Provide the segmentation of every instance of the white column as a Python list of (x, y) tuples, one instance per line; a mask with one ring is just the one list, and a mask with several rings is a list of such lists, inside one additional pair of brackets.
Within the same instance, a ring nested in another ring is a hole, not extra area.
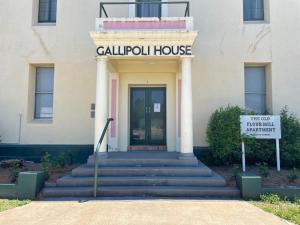
[[(108, 79), (107, 58), (105, 57), (100, 57), (98, 58), (97, 59), (97, 77), (96, 86), (95, 115), (94, 147), (94, 151), (95, 150), (103, 130), (107, 121), (109, 108), (108, 110)], [(101, 153), (106, 153), (108, 135), (106, 134), (105, 138), (104, 138), (99, 151)]]
[(192, 74), (191, 67), (192, 57), (182, 57), (181, 59), (182, 71), (182, 84), (181, 107), (181, 146), (180, 150), (182, 156), (194, 156), (193, 153), (193, 120), (192, 97)]

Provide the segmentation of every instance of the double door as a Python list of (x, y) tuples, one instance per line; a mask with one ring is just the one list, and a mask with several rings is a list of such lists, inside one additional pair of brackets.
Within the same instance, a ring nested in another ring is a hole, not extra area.
[(166, 88), (162, 87), (135, 87), (130, 89), (130, 145), (166, 145)]

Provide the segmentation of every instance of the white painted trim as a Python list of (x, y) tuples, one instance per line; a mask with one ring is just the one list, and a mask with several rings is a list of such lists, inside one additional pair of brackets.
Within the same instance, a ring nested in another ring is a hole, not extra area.
[[(135, 11), (137, 10), (135, 10), (136, 8), (134, 4), (130, 5), (129, 6), (129, 16), (130, 18), (134, 18), (136, 13)], [(129, 2), (135, 2), (135, 0), (129, 0)]]
[[(161, 12), (161, 16), (164, 17), (168, 17), (168, 7), (169, 9), (168, 4), (162, 4)], [(163, 0), (161, 1), (168, 2), (168, 0), (167, 0)]]

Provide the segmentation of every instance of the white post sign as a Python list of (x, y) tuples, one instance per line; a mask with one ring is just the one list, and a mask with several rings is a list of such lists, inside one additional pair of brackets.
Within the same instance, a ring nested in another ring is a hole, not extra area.
[[(262, 115), (246, 115), (244, 116), (240, 116), (241, 128), (241, 134), (242, 136), (251, 137), (258, 139), (275, 139), (276, 141), (276, 154), (277, 166), (277, 170), (280, 171), (280, 154), (279, 141), (281, 138), (281, 129), (280, 116)], [(245, 145), (243, 140), (242, 145), (242, 154), (243, 172), (247, 171), (246, 170), (245, 155)]]

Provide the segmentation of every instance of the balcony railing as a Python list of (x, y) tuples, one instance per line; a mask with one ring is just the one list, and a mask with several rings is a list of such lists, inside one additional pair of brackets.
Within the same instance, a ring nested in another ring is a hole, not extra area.
[(149, 4), (150, 5), (160, 5), (160, 7), (163, 5), (184, 5), (185, 7), (184, 17), (189, 17), (190, 15), (190, 5), (189, 1), (180, 1), (176, 2), (170, 1), (166, 2), (152, 1), (149, 1), (145, 2), (101, 2), (100, 5), (100, 13), (99, 15), (101, 19), (103, 16), (103, 15), (107, 18), (109, 17), (105, 8), (105, 6), (112, 5), (135, 5), (136, 7), (139, 5)]

